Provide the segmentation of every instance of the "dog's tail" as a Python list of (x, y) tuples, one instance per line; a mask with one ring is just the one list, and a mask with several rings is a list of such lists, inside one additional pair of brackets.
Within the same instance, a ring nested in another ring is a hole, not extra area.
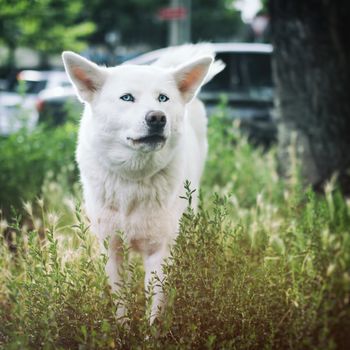
[[(162, 67), (176, 67), (188, 61), (190, 61), (200, 57), (206, 56), (210, 56), (215, 58), (215, 53), (213, 48), (210, 43), (202, 43), (198, 44), (185, 44), (185, 45), (169, 47), (157, 61), (152, 64)], [(212, 64), (202, 85), (207, 83), (216, 75), (222, 71), (225, 67), (225, 63), (220, 60), (215, 60)]]

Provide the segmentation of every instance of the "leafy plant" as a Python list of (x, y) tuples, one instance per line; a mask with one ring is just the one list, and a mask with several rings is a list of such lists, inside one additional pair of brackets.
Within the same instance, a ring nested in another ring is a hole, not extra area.
[(42, 187), (46, 180), (55, 181), (60, 179), (65, 192), (71, 192), (77, 179), (77, 172), (74, 158), (76, 139), (77, 134), (75, 125), (70, 123), (58, 128), (52, 129), (42, 126), (36, 129), (32, 133), (24, 129), (6, 138), (0, 138), (0, 207), (4, 213), (8, 215), (11, 207), (18, 209), (22, 207), (23, 201), (33, 201), (37, 196), (41, 196), (42, 192)]
[[(153, 326), (149, 326), (147, 316), (150, 305), (149, 297), (144, 296), (140, 259), (136, 257), (125, 247), (124, 281), (119, 295), (111, 295), (104, 271), (106, 256), (99, 254), (98, 245), (79, 209), (70, 211), (70, 224), (59, 215), (62, 209), (57, 203), (48, 203), (39, 216), (27, 206), (27, 221), (42, 223), (29, 230), (18, 220), (0, 223), (0, 346), (9, 349), (277, 349), (347, 349), (349, 345), (350, 305), (350, 204), (337, 189), (335, 182), (328, 183), (323, 197), (301, 187), (297, 168), (290, 179), (283, 182), (275, 176), (274, 150), (266, 152), (251, 147), (238, 131), (217, 116), (209, 121), (210, 149), (208, 164), (204, 175), (200, 207), (196, 212), (191, 206), (192, 198), (196, 194), (189, 183), (185, 183), (188, 208), (181, 221), (180, 232), (170, 257), (165, 266), (166, 279), (162, 281), (156, 278), (154, 283), (162, 283), (168, 299), (166, 310)], [(127, 310), (123, 324), (116, 322), (115, 315), (117, 303), (123, 303)], [(2, 233), (5, 229), (11, 236), (12, 245), (17, 247), (16, 253), (11, 253)], [(50, 212), (54, 204), (59, 214)]]

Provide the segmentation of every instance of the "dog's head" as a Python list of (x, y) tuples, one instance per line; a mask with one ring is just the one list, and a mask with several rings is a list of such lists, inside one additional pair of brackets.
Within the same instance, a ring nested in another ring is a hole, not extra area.
[(187, 63), (174, 69), (166, 69), (154, 66), (123, 65), (112, 68), (100, 67), (84, 58), (72, 52), (63, 52), (63, 58), (64, 64), (69, 77), (76, 89), (78, 97), (91, 108), (94, 127), (100, 138), (104, 138), (112, 146), (117, 144), (130, 151), (143, 152), (149, 152), (161, 150), (168, 143), (175, 143), (182, 133), (185, 107), (194, 97), (201, 85), (212, 62), (212, 57), (203, 57)]

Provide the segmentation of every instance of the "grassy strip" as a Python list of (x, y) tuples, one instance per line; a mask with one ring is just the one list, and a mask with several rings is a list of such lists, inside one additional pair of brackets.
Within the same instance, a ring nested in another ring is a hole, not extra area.
[[(161, 319), (150, 328), (147, 319), (150, 301), (143, 293), (143, 273), (139, 258), (131, 256), (126, 248), (125, 280), (119, 296), (110, 294), (104, 271), (106, 257), (99, 254), (95, 239), (90, 233), (79, 210), (69, 210), (63, 197), (70, 195), (64, 191), (59, 204), (39, 200), (38, 211), (27, 204), (27, 220), (2, 221), (1, 230), (11, 231), (13, 245), (17, 247), (16, 253), (10, 253), (7, 240), (0, 238), (0, 346), (9, 349), (267, 349), (323, 349), (346, 348), (350, 343), (350, 224), (350, 206), (331, 182), (327, 187), (325, 196), (320, 197), (311, 191), (302, 189), (295, 168), (290, 179), (284, 183), (277, 178), (274, 150), (265, 153), (258, 149), (253, 149), (233, 126), (224, 121), (224, 111), (219, 111), (217, 116), (212, 118), (209, 131), (210, 149), (207, 167), (203, 180), (201, 208), (195, 213), (190, 207), (181, 222), (181, 231), (166, 269), (167, 280), (153, 283), (163, 283), (168, 297), (168, 305)], [(123, 326), (117, 323), (114, 316), (117, 302), (125, 303), (128, 312)], [(65, 219), (52, 213), (53, 206), (60, 213), (65, 212)], [(193, 195), (187, 183), (187, 201)], [(54, 186), (61, 188), (58, 179)]]

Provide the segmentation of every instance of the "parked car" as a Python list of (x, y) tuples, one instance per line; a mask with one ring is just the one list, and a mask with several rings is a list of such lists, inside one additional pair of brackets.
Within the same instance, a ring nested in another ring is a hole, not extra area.
[(63, 71), (47, 71), (25, 70), (19, 73), (13, 83), (4, 91), (0, 91), (0, 135), (7, 135), (12, 133), (23, 127), (33, 128), (38, 123), (39, 115), (36, 105), (38, 101), (38, 94), (44, 90), (50, 90), (54, 88), (64, 88), (72, 85)]
[[(214, 113), (223, 96), (228, 103), (227, 110), (227, 115), (228, 119), (239, 119), (241, 128), (247, 133), (249, 138), (252, 142), (267, 145), (276, 140), (276, 125), (273, 116), (273, 101), (274, 91), (272, 79), (271, 62), (272, 46), (268, 44), (246, 43), (213, 43), (212, 46), (216, 54), (216, 58), (221, 60), (226, 64), (226, 68), (216, 76), (213, 80), (203, 87), (200, 93), (200, 97), (205, 103), (209, 116)], [(126, 62), (133, 64), (150, 64), (159, 58), (166, 49), (159, 49), (139, 56)]]
[(36, 105), (39, 116), (38, 123), (44, 123), (50, 126), (55, 126), (60, 125), (64, 123), (68, 120), (77, 120), (80, 116), (83, 110), (83, 106), (76, 96), (73, 86), (71, 85), (64, 87), (58, 87), (50, 89), (45, 89), (39, 93), (38, 98)]
[[(247, 133), (250, 140), (258, 144), (268, 145), (276, 139), (276, 127), (273, 116), (273, 88), (271, 68), (271, 60), (272, 46), (267, 44), (243, 43), (212, 43), (217, 58), (225, 62), (226, 68), (210, 82), (201, 89), (200, 97), (205, 103), (209, 116), (214, 113), (223, 96), (227, 101), (227, 118), (231, 120), (236, 119), (240, 121), (241, 128)], [(55, 124), (63, 123), (66, 118), (66, 101), (77, 110), (82, 110), (76, 99), (73, 90), (70, 86), (59, 93), (47, 91), (41, 93), (39, 106), (40, 114), (40, 121), (45, 121), (49, 119)], [(166, 48), (144, 53), (123, 63), (124, 64), (150, 64), (159, 58)]]

